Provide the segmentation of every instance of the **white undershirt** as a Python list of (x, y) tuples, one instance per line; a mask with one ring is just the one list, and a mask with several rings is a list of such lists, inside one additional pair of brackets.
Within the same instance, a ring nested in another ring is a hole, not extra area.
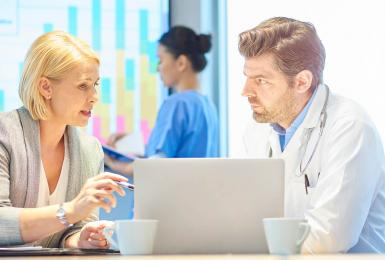
[(39, 192), (36, 207), (48, 206), (49, 205), (59, 204), (65, 202), (66, 193), (67, 189), (68, 182), (69, 166), (69, 156), (68, 151), (67, 138), (64, 134), (64, 158), (60, 175), (58, 182), (55, 189), (52, 194), (50, 194), (49, 187), (42, 160), (40, 160), (41, 165), (39, 187)]

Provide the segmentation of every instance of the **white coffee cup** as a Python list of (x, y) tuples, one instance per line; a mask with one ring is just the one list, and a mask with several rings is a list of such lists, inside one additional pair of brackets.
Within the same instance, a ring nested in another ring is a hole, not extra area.
[[(134, 220), (118, 220), (114, 222), (114, 225), (106, 227), (103, 232), (106, 238), (110, 244), (110, 248), (113, 249), (120, 250), (121, 254), (126, 255), (139, 255), (152, 254), (157, 227), (158, 220), (132, 219)], [(115, 231), (116, 233), (117, 241), (114, 240), (112, 236)]]
[(299, 254), (303, 243), (307, 237), (310, 231), (310, 227), (305, 219), (287, 218), (264, 218), (263, 221), (265, 233), (266, 238), (270, 254), (288, 255), (291, 254)]

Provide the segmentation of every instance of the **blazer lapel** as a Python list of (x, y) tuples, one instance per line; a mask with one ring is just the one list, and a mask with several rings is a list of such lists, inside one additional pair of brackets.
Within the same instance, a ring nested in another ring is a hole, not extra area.
[(25, 207), (35, 207), (37, 202), (39, 189), (40, 167), (41, 163), (40, 162), (41, 158), (40, 151), (40, 131), (39, 124), (37, 120), (33, 120), (28, 110), (23, 107), (17, 110), (18, 111), (24, 135), (24, 142), (27, 156), (25, 164), (27, 169), (24, 169), (26, 173), (27, 180), (26, 182), (28, 187), (26, 187)]
[(82, 157), (81, 148), (78, 141), (77, 142), (78, 136), (75, 127), (67, 126), (66, 132), (68, 140), (69, 158), (69, 164), (68, 183), (70, 184), (67, 189), (66, 197), (66, 201), (72, 200), (80, 192), (81, 188), (81, 183), (84, 183), (82, 179), (82, 174), (80, 169), (82, 169), (82, 162), (83, 158)]

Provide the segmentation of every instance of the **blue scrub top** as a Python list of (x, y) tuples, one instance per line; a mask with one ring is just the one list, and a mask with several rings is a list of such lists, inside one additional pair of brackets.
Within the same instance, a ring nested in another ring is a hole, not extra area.
[(158, 113), (154, 129), (153, 129), (146, 148), (145, 157), (160, 156), (171, 158), (208, 157), (219, 157), (219, 134), (217, 113), (213, 103), (205, 96), (194, 90), (189, 90), (178, 93), (174, 93), (165, 100)]

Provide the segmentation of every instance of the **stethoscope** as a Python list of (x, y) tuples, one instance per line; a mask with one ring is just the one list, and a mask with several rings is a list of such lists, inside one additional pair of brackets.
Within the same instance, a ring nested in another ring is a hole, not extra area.
[[(294, 174), (298, 177), (304, 176), (305, 184), (305, 190), (307, 195), (308, 193), (308, 188), (310, 185), (308, 177), (306, 173), (306, 171), (311, 163), (320, 141), (326, 124), (327, 116), (327, 111), (326, 111), (330, 93), (329, 87), (325, 84), (326, 92), (326, 98), (321, 111), (319, 120), (320, 124), (320, 129), (316, 143), (313, 149), (309, 158), (304, 165), (304, 159), (309, 142), (311, 137), (311, 132), (307, 137), (306, 144), (304, 152), (300, 162), (299, 169), (299, 173)], [(269, 157), (272, 157), (272, 149), (270, 145)]]
[[(326, 124), (327, 116), (327, 112), (326, 110), (328, 102), (329, 96), (329, 88), (326, 84), (325, 86), (326, 90), (326, 98), (322, 109), (321, 112), (319, 122), (320, 120), (320, 129), (316, 144), (315, 145), (309, 158), (304, 166), (303, 165), (303, 158), (306, 156), (303, 156), (300, 162), (300, 169), (299, 174), (295, 173), (297, 177), (301, 177), (306, 171), (311, 162), (319, 144), (321, 138)], [(304, 150), (304, 155), (306, 154), (307, 147), (311, 136), (311, 134), (309, 134), (306, 143), (305, 152)]]

